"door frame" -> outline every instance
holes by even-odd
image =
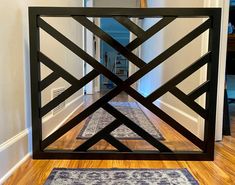
[[[223,121],[224,103],[224,99],[225,79],[226,57],[227,55],[227,39],[228,23],[229,11],[230,1],[228,0],[221,1],[219,0],[208,0],[204,2],[204,7],[220,7],[222,8],[221,21],[221,30],[220,45],[219,62],[218,75],[217,102],[216,121],[216,125],[215,140],[218,141],[222,140],[223,134]],[[204,49],[206,49],[205,46]],[[207,39],[209,38],[204,38]]]

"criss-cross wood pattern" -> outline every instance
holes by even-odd
[[[32,102],[33,149],[34,158],[71,158],[94,159],[171,159],[198,160],[213,160],[214,146],[215,120],[218,62],[220,27],[220,9],[186,8],[181,9],[171,8],[140,9],[86,8],[48,8],[34,7],[29,9],[31,70]],[[85,27],[120,53],[131,62],[140,69],[124,81],[110,71],[73,42],[43,20],[43,16],[71,17]],[[115,108],[108,102],[123,91],[124,91],[182,135],[189,140],[201,150],[201,152],[177,152],[173,151]],[[209,30],[209,45],[208,52],[174,77],[146,97],[142,96],[141,94],[131,87],[131,85],[155,68],[161,64],[167,59],[207,30]],[[76,92],[100,74],[105,76],[116,84],[116,87],[92,104],[42,141],[42,117]],[[147,63],[131,52],[176,19],[182,17],[205,17],[206,19],[202,24],[197,27],[148,63]],[[85,119],[101,107],[115,117],[115,120],[93,136],[72,151],[59,151],[46,150],[44,149],[58,139]],[[42,29],[94,68],[93,70],[79,80],[61,67],[40,51],[39,38],[39,28]],[[169,92],[199,115],[205,120],[205,134],[204,141],[200,139],[153,103],[155,100]],[[111,17],[127,28],[131,32],[136,35],[136,38],[126,46],[122,45],[108,34],[88,19],[87,17]],[[110,133],[123,124],[137,134],[156,149],[156,151],[134,151],[115,138]],[[208,73],[206,82],[188,94],[186,94],[177,87],[178,84],[205,65],[206,63]],[[46,88],[59,78],[62,78],[72,85],[58,96],[42,107],[40,103],[40,92]],[[161,20],[145,31],[129,19],[129,17],[161,17]],[[101,140],[105,140],[119,151],[90,151],[89,149]],[[53,72],[40,82],[40,72],[39,63],[41,62]],[[206,92],[206,104],[205,108],[201,107],[195,100]]]

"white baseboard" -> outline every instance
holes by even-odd
[[[30,158],[32,154],[31,153],[27,153],[29,154],[25,155],[25,157],[24,157],[10,169],[0,180],[0,185],[4,183],[15,171],[16,170],[29,158]]]
[[[51,114],[50,114],[43,118],[42,123],[42,138],[44,139],[67,122],[67,121],[74,113],[76,111],[83,105],[83,95],[78,96],[78,97],[66,104],[65,108],[61,111],[55,115]]]
[[[169,114],[170,112],[170,116],[173,118],[177,118],[177,120],[180,124],[186,128],[198,137],[201,138],[201,136],[202,136],[200,132],[201,128],[200,129],[199,119],[196,118],[179,109],[178,108],[171,105],[167,103],[160,100],[158,100],[153,103],[155,104],[159,107],[165,112]],[[181,121],[178,121],[179,120]]]
[[[198,137],[202,139],[203,135],[202,132],[202,125],[200,124],[200,120],[197,118],[196,118],[174,106],[170,105],[170,104],[158,99],[153,103],[156,105],[160,108],[165,112],[169,114],[173,118],[177,118],[177,121],[180,120],[179,123],[190,131]],[[145,96],[148,96],[144,93],[143,93],[139,92]]]
[[[4,180],[5,182],[7,178],[11,176],[14,171],[24,162],[30,157],[31,153],[29,153],[28,138],[29,132],[30,134],[30,129],[26,129],[24,130],[15,136],[0,145],[0,184],[3,184]]]

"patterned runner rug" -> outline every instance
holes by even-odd
[[[187,169],[63,169],[55,168],[51,173],[46,181],[45,185],[199,185],[199,184]]]
[[[153,124],[144,113],[136,102],[111,102],[111,105],[115,107],[116,108],[130,119],[141,127],[157,139],[161,140],[165,140],[160,132]],[[110,123],[115,119],[115,118],[104,110],[103,109],[99,109],[89,117],[86,121],[84,126],[80,132],[77,138],[78,139],[87,139],[91,137]],[[129,139],[136,140],[143,139],[127,127],[124,125],[122,125],[116,129],[112,132],[111,133],[115,138],[128,140]]]

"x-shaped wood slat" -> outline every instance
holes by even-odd
[[[139,126],[112,106],[110,104],[106,103],[106,104],[102,106],[105,110],[116,118],[116,120],[111,123],[93,136],[81,145],[74,150],[77,151],[85,151],[87,150],[96,143],[102,139],[106,138],[107,135],[110,135],[110,133],[121,125],[123,124],[147,141],[149,143],[160,151],[163,152],[172,152],[169,148],[164,145],[159,141],[157,140],[150,134],[144,130]]]
[[[74,19],[82,25],[91,31],[96,35],[99,37],[115,49],[115,50],[119,52],[125,57],[137,66],[139,67],[143,67],[146,63],[134,54],[128,50],[117,41],[110,36],[110,35],[105,32],[92,22],[88,19],[86,17],[80,16],[73,16]]]
[[[156,139],[150,134],[143,129],[138,125],[135,123],[130,119],[115,108],[109,104],[107,102],[106,104],[102,106],[107,112],[116,118],[126,126],[140,136],[146,141],[157,149],[162,152],[172,152],[169,148]]]
[[[137,57],[135,55],[134,57],[132,53],[126,50],[125,49],[125,48],[114,39],[102,30],[88,19],[86,17],[80,16],[75,16],[74,19],[76,20],[91,31],[109,44],[115,49],[120,52],[125,51],[125,52],[123,55],[128,57],[129,56],[125,53],[130,53],[133,57],[126,58],[132,61],[136,61],[135,58],[137,58],[140,60],[140,63],[136,63],[138,67],[142,67],[144,64],[145,63]],[[178,89],[175,90],[177,91],[173,91],[172,89],[172,94],[173,94],[186,104],[191,108],[197,113],[204,118],[208,117],[207,116],[207,112],[196,103],[192,101]],[[146,32],[143,30],[127,18],[125,17],[115,17],[115,18],[118,22],[122,24],[126,27],[131,31],[137,35],[137,37],[141,38],[141,36]],[[185,98],[180,98],[182,94],[183,97],[183,94]]]
[[[53,37],[58,41],[76,54],[93,67],[98,71],[102,70],[106,73],[106,77],[109,78],[113,73],[108,70],[109,69],[103,68],[103,67],[99,62],[85,52],[75,44],[64,36],[59,32],[43,20],[43,19],[39,18],[38,21],[38,25],[45,31]],[[137,38],[127,45],[127,48],[132,48],[132,51],[133,50],[157,32],[159,31],[176,18],[168,17],[164,18],[157,23],[146,31],[146,34],[143,35],[142,38]],[[66,90],[66,91],[55,98],[41,109],[40,112],[41,117],[45,115],[54,108],[74,93],[76,92],[74,88],[70,86],[70,88]],[[112,77],[117,81],[121,82],[121,79],[120,79],[115,76]],[[133,43],[136,45],[129,45]],[[66,96],[62,95],[64,94],[68,94]],[[143,65],[143,62],[142,64],[139,65]]]
[[[75,151],[86,151],[91,147],[105,137],[102,137],[106,134],[110,134],[110,133],[121,125],[122,125],[122,123],[116,119],[94,135],[88,140],[75,149]]]
[[[117,81],[121,82],[122,80],[114,75],[109,70],[105,68],[96,60],[85,52],[75,44],[64,36],[50,25],[43,20],[43,19],[39,18],[38,21],[38,25],[45,31],[53,37],[58,41],[76,54],[88,63],[98,71],[104,71],[106,78],[110,78],[111,75],[115,81]],[[54,108],[74,93],[76,92],[73,86],[70,87],[70,88],[66,90],[66,91],[55,98],[50,102],[43,107],[40,111],[40,115],[43,116],[45,115]],[[164,27],[175,19],[176,18],[164,18],[161,23],[161,21],[160,21],[153,26],[148,30],[146,32],[147,37],[143,35],[144,39],[139,40],[135,40],[132,42],[138,41],[139,46],[143,42],[149,38],[155,33],[157,33],[153,31],[159,31]],[[144,65],[142,60],[142,63],[138,65]],[[107,41],[110,41],[110,38],[108,38]],[[91,21],[90,23],[88,19],[88,23],[91,24]],[[65,97],[64,94],[68,94]],[[113,41],[111,37],[111,42]],[[135,46],[138,47],[138,45]]]
[[[194,100],[201,96],[201,95],[209,90],[209,87],[210,83],[211,82],[207,81],[205,82],[198,87],[188,94],[188,97]]]
[[[129,89],[125,90],[127,93],[143,105],[147,108],[152,112],[156,114],[157,116],[163,120],[165,120],[167,119],[171,126],[177,130],[179,131],[179,130],[185,133],[186,138],[188,138],[192,139],[193,143],[197,145],[199,148],[203,149],[204,147],[204,145],[202,141],[195,136],[192,135],[188,130],[181,126],[182,127],[178,126],[181,125],[178,123],[173,119],[162,111],[151,102],[150,102],[145,98],[133,89],[131,88],[127,88]],[[190,65],[189,69],[193,69],[193,71],[195,71],[202,66],[207,62],[208,58],[204,57],[200,60],[196,62],[191,66]],[[161,148],[160,151],[166,151],[166,148]],[[179,77],[183,76],[180,74],[186,74],[183,72],[179,74]],[[121,115],[114,115],[115,117],[119,117],[119,119]],[[113,110],[109,107],[110,108],[106,109],[108,111]],[[94,138],[90,138],[87,142],[89,143],[89,140],[91,140]],[[77,151],[81,148],[79,147],[75,150]],[[151,136],[152,135],[148,136],[148,141]],[[126,123],[126,119],[123,123],[125,124]],[[159,149],[159,142],[157,145]],[[112,111],[109,113],[112,114]],[[124,120],[124,118],[121,119]],[[114,127],[113,131],[115,129]],[[102,139],[102,138],[103,137],[99,138]]]
[[[131,51],[135,49],[143,43],[150,38],[155,34],[172,22],[177,18],[175,17],[165,17],[163,18],[158,22],[151,27],[146,31],[144,31],[144,35],[143,33],[140,38],[139,36],[136,38],[126,46],[127,49]],[[130,31],[134,33],[135,33],[135,31],[131,29]]]
[[[85,76],[86,78],[84,79],[90,79],[90,76],[94,76],[102,71],[104,73],[105,73],[107,78],[111,78],[112,77],[115,81],[122,82],[122,80],[116,76],[96,60],[71,41],[51,26],[42,19],[40,17],[38,20],[38,25],[45,31],[53,37],[58,41],[69,49],[88,63],[93,67],[94,67],[94,70],[89,73],[89,78]],[[75,86],[72,86],[52,100],[47,104],[41,108],[40,113],[41,118],[54,108],[64,101],[70,96],[76,92],[76,88],[78,90]],[[49,57],[44,57],[44,61],[46,58],[49,59],[47,58]],[[40,54],[39,57],[41,56]]]
[[[62,135],[75,126],[81,121],[86,118],[89,114],[97,110],[102,104],[106,103],[122,91],[130,92],[133,91],[136,96],[137,102],[141,96],[140,94],[130,87],[130,85],[147,73],[160,64],[165,60],[187,44],[206,30],[210,27],[210,20],[208,20],[183,38],[149,63],[143,66],[140,70],[135,73],[129,78],[126,80],[124,82],[112,73],[107,73],[103,66],[99,66],[102,70],[104,75],[114,81],[118,86],[101,98],[94,103],[89,107],[83,111],[73,119],[53,133],[42,142],[42,147],[44,148],[57,139]],[[181,133],[186,128],[181,128],[182,126],[177,122],[173,121],[174,125],[173,128],[174,128],[187,138],[191,139],[195,137],[195,141],[191,141],[199,147],[202,148],[204,147],[202,141],[188,131]],[[152,109],[157,107],[152,105],[150,106],[146,106],[146,101],[153,103],[144,97],[140,102],[145,106],[155,113]],[[75,47],[72,43],[62,37],[64,41],[63,40],[63,44],[70,49]],[[58,39],[57,34],[51,34],[51,31],[47,31],[48,25],[46,25],[46,31],[54,37],[61,42],[61,35]],[[173,119],[167,115],[168,116],[159,116],[164,120],[168,119],[169,121]],[[73,51],[81,57],[80,55],[85,53],[81,51],[77,52],[71,49]],[[95,60],[88,57],[86,57],[88,64],[90,60]],[[45,22],[39,26],[45,26]],[[199,61],[205,60],[205,56]],[[49,27],[54,33],[56,31],[53,30]],[[69,46],[64,43],[69,43]],[[96,65],[92,63],[92,66]],[[158,142],[155,138],[155,142]],[[162,115],[164,115],[164,111],[163,113]],[[179,130],[176,126],[178,126]]]

